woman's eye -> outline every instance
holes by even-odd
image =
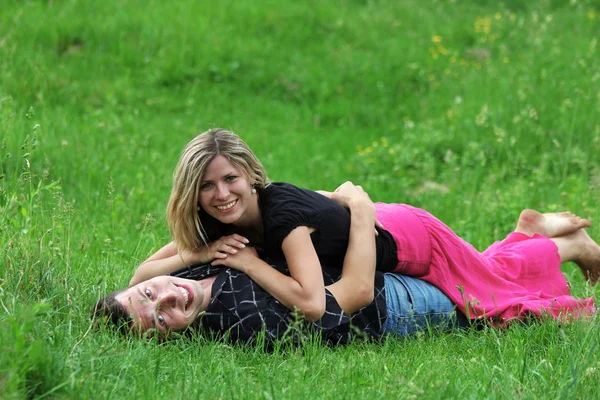
[[[205,183],[200,186],[200,190],[206,191],[204,190],[208,190],[213,186],[209,183]]]
[[[146,297],[150,298],[151,297],[151,293],[149,289],[146,289],[145,292]]]
[[[234,181],[237,177],[235,176],[229,176],[224,179],[228,182],[230,182]]]
[[[161,315],[160,314],[157,318],[158,321],[160,325],[164,325],[165,321],[164,322],[164,317]]]

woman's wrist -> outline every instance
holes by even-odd
[[[352,215],[352,218],[362,218],[360,217],[369,218],[375,218],[375,207],[372,201],[368,199],[362,198],[354,198],[349,201],[348,207]]]
[[[257,272],[260,268],[266,265],[267,265],[264,261],[258,258],[257,258],[249,262],[248,262],[244,264],[242,272],[252,278]]]
[[[213,260],[208,260],[207,253],[207,247],[203,247],[190,251],[184,251],[180,252],[181,257],[185,265],[200,264],[207,263]]]

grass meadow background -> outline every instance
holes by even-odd
[[[297,349],[280,348],[270,355],[257,348],[234,347],[200,337],[161,344],[122,337],[90,328],[90,308],[98,297],[126,285],[137,265],[170,239],[164,216],[173,170],[182,147],[197,133],[213,127],[230,128],[242,136],[257,153],[272,179],[315,189],[332,189],[347,179],[362,184],[374,200],[409,203],[430,210],[480,250],[512,230],[520,211],[527,207],[545,211],[570,210],[594,220],[589,234],[600,239],[600,2],[587,0],[501,1],[253,1],[61,0],[33,1],[1,0],[0,5],[0,355],[0,398],[286,398],[596,398],[600,396],[599,320],[560,325],[553,322],[515,325],[507,329],[441,334],[427,332],[415,338],[329,349],[310,342]],[[598,297],[598,289],[587,287],[574,263],[563,267],[575,295]]]

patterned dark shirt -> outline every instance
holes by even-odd
[[[245,274],[233,269],[213,266],[208,264],[185,267],[170,274],[177,277],[198,280],[217,275],[212,287],[211,298],[206,311],[200,319],[201,326],[207,331],[235,342],[250,344],[258,340],[264,340],[269,349],[276,340],[284,339],[296,344],[313,334],[319,335],[324,342],[330,345],[345,344],[358,339],[380,339],[381,328],[386,318],[386,300],[383,274],[376,271],[375,282],[375,296],[373,302],[352,315],[345,314],[331,293],[326,288],[326,310],[322,318],[316,322],[309,322],[298,316],[255,283]],[[340,279],[340,271],[331,268],[323,267],[323,274],[325,285],[331,284]],[[288,275],[287,269],[276,268]]]

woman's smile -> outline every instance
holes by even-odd
[[[232,211],[234,211],[234,207],[237,203],[238,200],[235,200],[223,205],[219,205],[215,206],[221,213],[228,213]]]

